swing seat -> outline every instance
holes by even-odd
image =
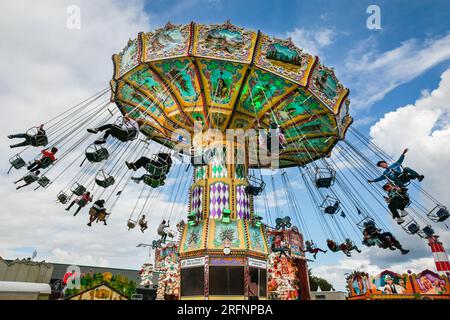
[[[100,187],[107,188],[115,184],[115,178],[105,173],[104,170],[100,170],[97,174],[95,180],[96,184],[100,186]]]
[[[411,181],[411,178],[409,174],[402,172],[402,173],[397,176],[397,177],[404,185],[405,186],[409,185]]]
[[[11,158],[10,159],[9,161],[12,167],[16,168],[14,169],[19,169],[25,166],[26,166],[26,162],[18,155],[16,155]]]
[[[38,161],[40,161],[40,166],[42,169],[46,169],[47,168],[53,164],[53,161],[48,157],[44,157]]]
[[[65,193],[61,191],[57,196],[57,199],[59,203],[64,204],[68,203],[69,199],[69,196]]]
[[[97,179],[95,179],[96,184],[100,186],[100,187],[107,188],[115,184],[115,180],[114,177],[110,176],[103,180]]]
[[[263,180],[258,178],[254,176],[248,176],[248,179],[249,185],[244,188],[245,192],[250,195],[257,196],[261,195],[264,190],[266,184],[265,183]]]
[[[92,163],[98,163],[108,159],[109,157],[109,153],[107,149],[102,147],[98,147],[97,145],[91,145],[86,149],[85,154],[87,160]]]
[[[84,186],[77,183],[75,183],[72,187],[71,189],[72,193],[78,196],[80,196],[87,190]]]
[[[35,175],[31,174],[27,174],[23,179],[26,184],[30,184],[35,182],[39,180],[39,177]]]
[[[410,221],[409,223],[405,225],[405,228],[404,228],[407,233],[412,235],[418,233],[420,231],[420,227],[418,225],[415,221]]]
[[[157,188],[164,185],[165,183],[165,181],[164,181],[166,177],[165,175],[161,177],[157,178],[154,177],[150,175],[144,175],[143,182],[153,188]]]
[[[328,188],[332,186],[333,179],[331,178],[320,178],[316,179],[316,184],[317,188]]]
[[[41,187],[45,188],[49,185],[51,181],[47,177],[44,176],[40,177],[37,181],[37,182]]]
[[[160,177],[164,175],[168,172],[168,166],[167,162],[160,160],[162,159],[155,158],[151,160],[151,161],[146,167],[147,172],[148,172],[154,177]]]
[[[437,222],[442,222],[446,220],[447,220],[450,215],[449,211],[448,210],[445,206],[438,205],[432,209],[427,215],[432,221]]]
[[[48,143],[48,138],[46,134],[37,127],[33,127],[26,132],[26,134],[32,147],[45,147]]]
[[[111,135],[115,138],[122,142],[126,142],[135,140],[136,139],[138,135],[138,131],[134,129],[124,129],[123,127],[116,124],[111,127]]]
[[[334,206],[329,206],[325,207],[324,212],[327,214],[336,214],[339,208],[339,205],[332,205]]]
[[[134,229],[136,227],[137,223],[137,222],[131,219],[130,218],[127,222],[127,226],[129,230],[132,229]]]
[[[419,235],[420,236],[426,239],[432,237],[434,234],[434,229],[429,225],[420,230]]]

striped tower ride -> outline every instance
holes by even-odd
[[[437,271],[440,272],[450,272],[450,264],[449,260],[442,243],[438,240],[438,236],[434,236],[429,238],[429,245],[431,248],[432,252],[435,262]]]

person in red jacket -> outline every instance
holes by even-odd
[[[55,154],[56,154],[58,150],[56,147],[52,147],[49,151],[48,149],[41,150],[42,156],[40,159],[36,160],[27,167],[28,170],[32,172],[42,168],[47,167],[45,164],[46,161],[50,161],[52,163],[57,160],[56,159]]]

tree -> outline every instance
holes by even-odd
[[[311,269],[308,269],[308,273],[310,286],[310,290],[313,291],[317,291],[317,290],[320,285],[321,290],[325,291],[329,291],[334,290],[334,288],[327,280],[313,275]]]

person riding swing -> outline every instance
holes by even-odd
[[[108,225],[106,223],[106,217],[109,213],[106,213],[106,208],[104,207],[105,203],[105,200],[101,199],[96,201],[95,201],[92,207],[90,208],[89,213],[89,222],[87,225],[91,227],[92,226],[92,222],[96,221],[96,222],[100,221],[104,222],[104,225]]]
[[[148,229],[148,223],[145,218],[147,217],[144,215],[142,215],[141,219],[140,217],[138,224],[139,222],[140,229],[143,234],[145,230]]]
[[[23,181],[26,183],[22,185],[16,187],[16,190],[18,190],[29,185],[30,185],[38,180],[39,178],[40,171],[39,170],[35,170],[37,171],[30,172],[24,176],[20,179],[14,182],[15,185],[21,181]]]
[[[312,241],[306,241],[305,244],[305,249],[301,250],[303,252],[307,252],[313,254],[313,258],[316,259],[316,256],[318,252],[326,253],[328,251],[317,247],[315,243]]]
[[[399,241],[389,232],[383,232],[378,228],[376,227],[374,223],[365,223],[363,233],[363,239],[362,243],[367,246],[371,246],[376,245],[384,249],[388,248],[392,250],[396,249],[400,250],[402,255],[406,255],[410,251],[403,248]]]
[[[170,225],[169,226],[169,222],[167,222],[167,225],[165,220],[162,220],[162,221],[158,227],[157,232],[161,237],[161,242],[164,243],[166,242],[166,239],[168,234],[168,230],[166,230]]]
[[[369,183],[378,182],[382,181],[387,179],[399,187],[403,187],[412,180],[416,179],[420,182],[424,179],[424,175],[421,175],[414,170],[408,167],[402,168],[402,164],[405,158],[405,154],[409,151],[407,147],[403,152],[400,157],[397,161],[390,165],[384,160],[379,161],[377,164],[378,167],[385,169],[382,175],[372,180],[368,180]]]
[[[44,124],[42,124],[38,127],[32,129],[37,130],[31,134],[30,131],[33,131],[30,129],[27,133],[23,133],[8,135],[8,138],[11,139],[21,138],[25,139],[23,142],[12,145],[10,145],[10,148],[14,148],[27,146],[31,145],[32,146],[44,146],[48,143],[48,139],[46,133],[44,129]]]
[[[361,252],[358,247],[354,244],[354,242],[347,238],[343,244],[342,242],[339,246],[333,240],[327,239],[327,245],[331,251],[335,252],[342,251],[346,256],[351,257],[351,251],[355,250],[359,253],[361,253]]]
[[[136,136],[139,132],[140,128],[145,124],[144,120],[140,118],[136,120],[133,119],[127,114],[123,117],[124,121],[122,125],[121,129],[129,132],[129,136]],[[88,128],[87,130],[89,133],[96,134],[99,132],[104,132],[103,137],[93,142],[98,145],[106,143],[107,139],[111,134],[112,129],[118,125],[109,123],[111,124],[106,124],[96,128]]]
[[[404,210],[408,205],[410,203],[410,199],[408,194],[405,189],[406,188],[402,188],[390,183],[388,183],[383,186],[383,189],[387,192],[388,196],[384,198],[388,204],[388,207],[391,213],[393,218],[397,221],[398,224],[402,224],[406,221],[402,218],[409,214]]]
[[[41,158],[36,160],[32,163],[27,166],[27,169],[31,172],[48,167],[48,166],[56,161],[56,159],[55,155],[58,151],[57,147],[53,147],[49,150],[45,149],[40,152],[42,153],[42,157]]]
[[[88,192],[84,192],[81,196],[77,197],[73,202],[72,200],[71,204],[64,210],[69,211],[74,204],[76,204],[79,206],[74,214],[75,217],[79,212],[80,212],[82,208],[86,206],[89,203],[87,202],[92,202],[93,198],[90,193],[90,192],[86,191]]]

